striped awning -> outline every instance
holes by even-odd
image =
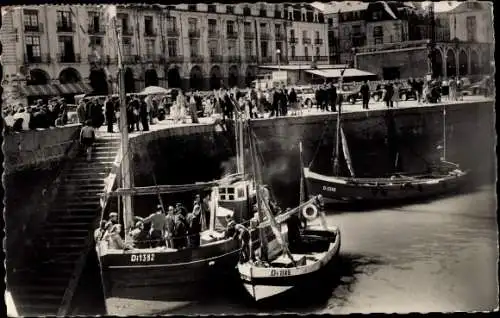
[[[57,87],[60,92],[60,94],[65,95],[75,94],[88,93],[92,92],[92,87],[88,84],[81,82],[76,82],[78,83],[60,84],[56,84]]]
[[[57,89],[56,85],[51,84],[47,84],[45,85],[31,85],[21,86],[20,89],[22,94],[27,97],[30,96],[55,96],[60,95],[60,91]]]

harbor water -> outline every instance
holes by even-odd
[[[394,207],[357,210],[329,209],[326,222],[340,226],[342,233],[342,244],[340,257],[333,271],[325,278],[326,292],[315,295],[301,295],[298,299],[276,300],[257,306],[248,297],[237,281],[221,283],[216,292],[196,302],[182,303],[173,303],[127,299],[115,300],[112,307],[108,305],[108,309],[115,308],[107,314],[125,315],[136,314],[191,314],[276,313],[285,312],[338,314],[380,312],[387,313],[422,312],[487,311],[497,307],[497,270],[498,248],[495,186],[483,184],[463,194],[438,198],[431,201]],[[105,309],[95,257],[87,270],[74,305],[75,314],[105,314]]]

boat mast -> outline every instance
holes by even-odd
[[[341,121],[342,103],[339,103],[338,108],[337,117],[336,138],[336,144],[334,149],[333,164],[333,171],[335,176],[338,176],[340,173],[339,159],[340,147],[340,135]],[[342,93],[342,89],[343,79],[344,73],[347,67],[347,63],[344,68],[341,72],[341,74],[339,82],[339,89]],[[343,98],[342,94],[338,94],[340,98]]]
[[[256,161],[255,163],[254,140],[251,134],[249,133],[249,143],[251,160],[252,172],[253,173],[256,190],[256,196],[258,212],[259,222],[260,223],[264,222],[265,214],[263,211],[262,206],[260,191],[260,187],[261,185],[259,176],[257,174]],[[265,228],[259,228],[260,252],[260,257],[263,262],[268,260],[268,246],[267,238],[265,234]],[[249,132],[250,128],[248,124],[247,131]]]
[[[303,153],[302,142],[299,143],[300,161],[301,176],[300,179],[300,204],[304,203],[306,198],[305,187],[304,172]]]
[[[239,128],[239,145],[240,151],[239,149],[240,162],[240,166],[238,172],[239,173],[243,174],[244,172],[244,131],[243,127],[244,123],[243,115],[240,111],[240,113],[238,117],[240,122],[238,126]]]
[[[447,138],[446,133],[446,107],[447,106],[443,105],[443,156],[442,161],[446,161],[446,146],[447,148],[446,141]]]
[[[111,23],[116,36],[117,42],[118,64],[119,99],[120,103],[120,122],[121,144],[122,157],[121,168],[121,175],[122,187],[126,189],[131,188],[130,161],[129,144],[126,104],[126,99],[124,71],[122,52],[122,36],[116,22],[116,6],[113,7],[115,11]],[[122,210],[123,216],[125,237],[127,237],[128,229],[133,218],[132,203],[130,194],[124,194],[122,197]]]

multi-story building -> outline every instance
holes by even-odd
[[[121,40],[121,51],[125,68],[125,87],[128,92],[137,91],[147,86],[154,85],[200,89],[211,89],[226,86],[243,85],[252,81],[258,72],[258,65],[285,64],[314,60],[318,63],[327,63],[328,48],[327,29],[322,12],[306,4],[278,4],[255,3],[251,4],[198,4],[117,6],[117,27]],[[110,26],[102,6],[43,5],[3,8],[4,24],[0,33],[4,47],[3,60],[6,78],[23,86],[37,85],[36,89],[24,88],[26,94],[50,94],[53,85],[68,84],[62,88],[71,93],[84,90],[89,82],[94,92],[105,93],[116,90],[117,76],[117,55],[116,29]]]
[[[492,13],[491,4],[486,2],[433,2],[435,27],[432,37],[431,18],[428,6],[411,2],[377,1],[364,3],[355,2],[331,3],[325,6],[325,17],[331,26],[329,30],[336,30],[338,35],[338,47],[330,46],[330,54],[340,56],[341,61],[353,61],[355,66],[377,74],[386,79],[405,77],[418,77],[426,75],[429,71],[428,62],[428,43],[433,37],[436,44],[435,66],[437,75],[446,77],[453,76],[476,75],[487,72],[493,59],[493,48]]]

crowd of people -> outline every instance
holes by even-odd
[[[26,106],[20,103],[16,106],[10,105],[3,110],[4,119],[7,132],[16,132],[39,129],[42,128],[46,129],[52,127],[60,127],[66,125],[68,122],[68,109],[64,98],[52,98],[45,104],[42,99],[37,100],[35,104],[30,106]]]

